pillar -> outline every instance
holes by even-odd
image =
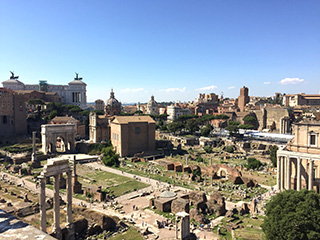
[[[35,162],[36,160],[36,131],[34,131],[32,132],[33,142],[33,151],[31,157],[32,162]]]
[[[281,157],[279,156],[277,156],[277,190],[279,190],[280,192],[281,188]]]
[[[286,175],[287,179],[286,177],[287,184],[287,188],[288,190],[291,189],[291,159],[288,155],[287,160],[287,167],[286,165],[287,169],[287,177]]]
[[[54,215],[54,223],[53,232],[55,233],[55,237],[58,239],[61,239],[61,235],[60,220],[60,203],[59,192],[60,186],[59,184],[60,180],[59,178],[60,174],[56,174],[54,177],[54,195],[53,199],[54,199],[53,205]]]
[[[312,190],[313,188],[313,168],[314,160],[310,159],[309,162],[309,166],[308,181],[308,190]]]
[[[45,184],[45,177],[43,176],[41,176],[39,177],[40,181],[40,227],[41,231],[46,232],[46,205]]]
[[[301,189],[301,159],[299,156],[297,159],[297,189],[295,190],[300,191]]]
[[[285,174],[284,169],[284,156],[279,157],[281,158],[280,161],[281,165],[280,170],[281,168],[281,177],[280,188],[282,192],[284,189],[284,172]]]
[[[68,171],[67,174],[67,213],[66,226],[68,229],[68,240],[73,240],[74,238],[74,228],[72,220],[72,171]]]

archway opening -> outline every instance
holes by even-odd
[[[56,143],[56,148],[57,152],[66,152],[66,145],[63,138],[59,136],[58,138],[57,136]]]

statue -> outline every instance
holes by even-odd
[[[10,79],[18,79],[20,77],[18,76],[14,76],[14,72],[10,71],[11,75]]]
[[[77,80],[81,80],[83,79],[78,77],[78,73],[76,72],[75,71],[76,77],[73,79]]]

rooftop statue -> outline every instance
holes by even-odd
[[[11,75],[10,79],[18,79],[20,77],[18,76],[14,76],[14,72],[10,71]]]
[[[75,72],[76,76],[74,79],[75,80],[82,80],[82,78],[80,78],[79,79],[78,74],[79,73]]]

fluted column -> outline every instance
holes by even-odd
[[[45,199],[46,201],[45,188],[45,177],[43,176],[41,176],[39,177],[40,181],[40,227],[41,231],[46,232],[46,204]]]
[[[61,239],[61,235],[60,220],[60,200],[59,195],[60,183],[59,185],[60,179],[60,174],[58,174],[54,176],[54,200],[53,204],[54,216],[54,223],[53,232],[55,233],[55,237],[58,239]]]
[[[279,190],[280,192],[281,188],[281,157],[279,156],[277,156],[277,190]]]
[[[308,178],[309,182],[308,180],[308,189],[311,190],[313,189],[313,166],[314,160],[310,159],[309,162],[309,172],[308,176],[309,174]]]
[[[301,189],[301,159],[299,156],[297,159],[297,189],[295,190],[300,191]]]

